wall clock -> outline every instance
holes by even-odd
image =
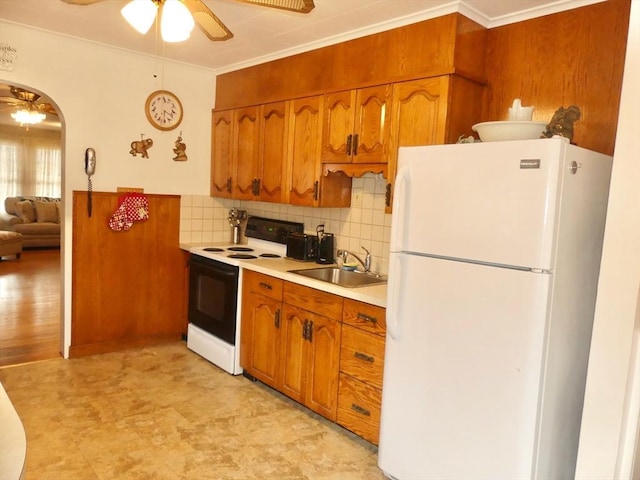
[[[181,102],[175,94],[165,90],[157,90],[149,95],[146,101],[145,107],[145,111],[148,121],[157,129],[166,131],[174,129],[181,123],[183,115],[183,108]]]

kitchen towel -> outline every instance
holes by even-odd
[[[149,219],[148,201],[144,194],[136,193],[127,193],[119,197],[118,204],[118,208],[110,218],[108,223],[110,228],[115,231],[125,231],[130,229],[134,222]]]

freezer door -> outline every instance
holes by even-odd
[[[533,472],[537,450],[536,441],[541,379],[543,366],[549,282],[551,275],[433,258],[392,253],[387,310],[387,329],[379,452],[379,466],[387,474],[401,480],[510,480],[535,478]]]
[[[468,259],[492,263],[542,269],[550,269],[553,243],[563,169],[562,160],[566,144],[560,139],[538,140],[401,148],[399,154],[399,169],[396,180],[392,226],[391,251],[419,252],[448,257]]]

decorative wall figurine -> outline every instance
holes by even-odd
[[[133,156],[137,156],[137,154],[141,154],[142,158],[149,158],[147,150],[153,146],[153,140],[149,138],[150,139],[144,139],[144,134],[141,134],[141,141],[135,141],[131,143],[131,149],[129,153]]]
[[[172,159],[175,161],[186,161],[188,158],[185,152],[186,148],[186,144],[182,142],[182,131],[175,142],[175,147],[174,145],[173,152],[177,155]]]
[[[545,131],[542,134],[542,138],[550,138],[557,135],[567,138],[572,144],[573,134],[573,123],[581,118],[581,114],[580,109],[574,105],[567,108],[561,107],[555,112]]]

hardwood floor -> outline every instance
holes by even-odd
[[[7,257],[0,262],[0,367],[17,364],[60,357],[61,307],[61,272],[60,251],[56,249],[24,250],[19,260]]]

